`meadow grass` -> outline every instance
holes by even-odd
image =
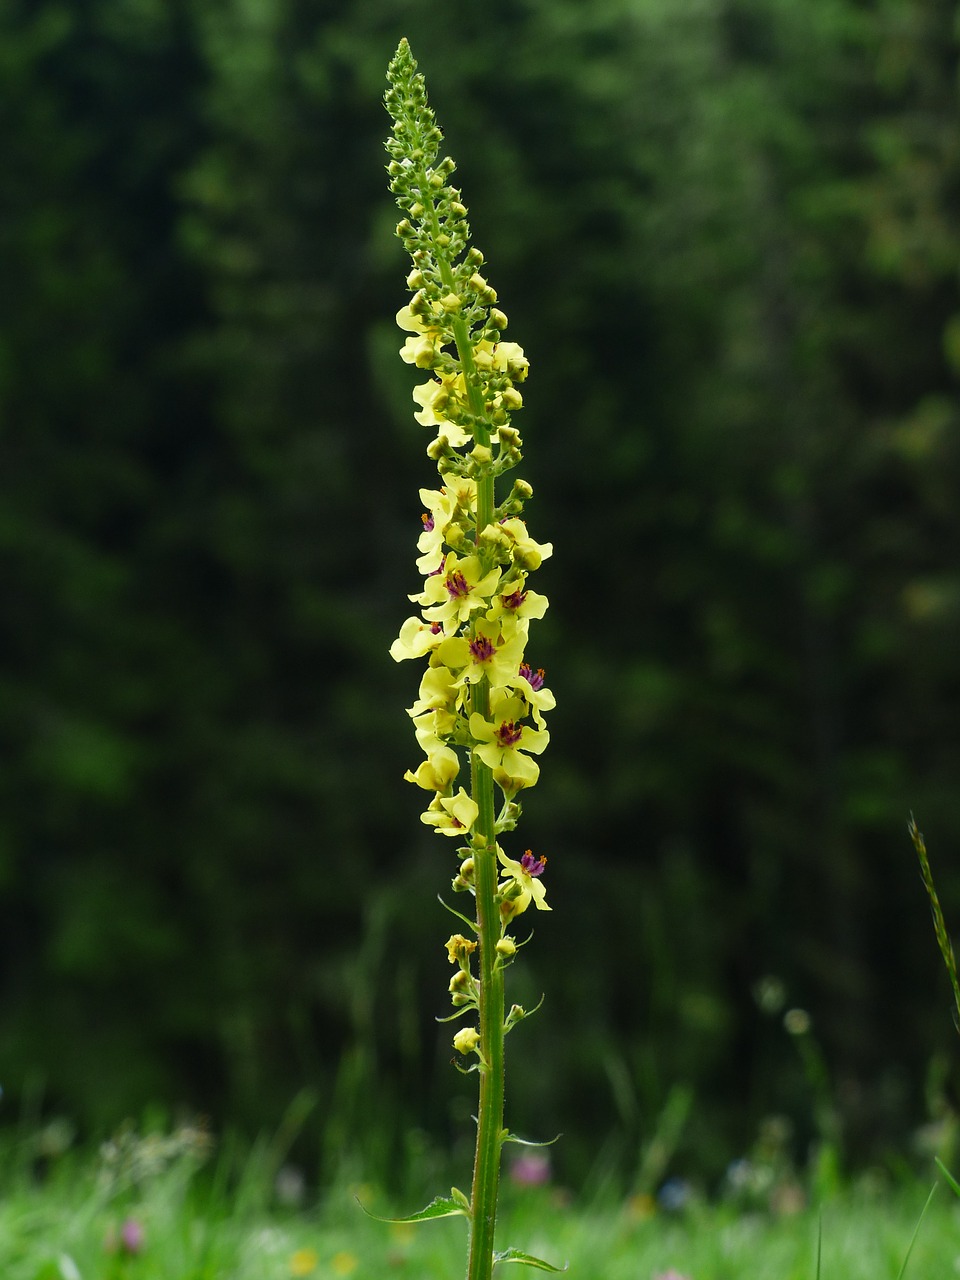
[[[202,1169],[190,1154],[135,1167],[105,1169],[103,1159],[69,1153],[45,1170],[11,1146],[0,1159],[0,1275],[5,1280],[285,1280],[290,1277],[381,1279],[392,1275],[444,1280],[463,1274],[463,1224],[454,1219],[417,1226],[387,1225],[365,1216],[357,1201],[383,1216],[413,1208],[366,1186],[343,1183],[294,1209],[277,1203],[275,1168],[260,1150],[239,1163],[234,1152],[220,1152]],[[935,1176],[928,1180],[881,1192],[864,1184],[838,1193],[826,1203],[781,1217],[695,1202],[679,1213],[654,1212],[647,1198],[578,1203],[575,1197],[547,1187],[506,1189],[498,1233],[500,1248],[512,1244],[563,1265],[583,1280],[651,1280],[668,1274],[690,1280],[816,1280],[818,1269],[822,1280],[911,1280],[926,1280],[960,1274],[960,1201],[941,1185],[921,1223],[906,1270],[902,1267]]]

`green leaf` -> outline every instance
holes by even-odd
[[[960,1198],[960,1184],[952,1175],[940,1159],[935,1156],[935,1161],[941,1173],[955,1194]]]
[[[548,1147],[555,1144],[562,1137],[562,1133],[557,1135],[552,1139],[546,1141],[526,1140],[504,1129],[500,1139],[504,1143],[512,1143],[523,1146],[537,1148],[544,1147]]]
[[[446,1017],[436,1017],[435,1021],[440,1024],[452,1022],[467,1013],[475,1013],[478,1007],[475,1003],[471,1003],[458,1008],[456,1012]]]
[[[915,1228],[908,1248],[896,1280],[902,1280],[906,1272],[908,1263],[918,1236],[921,1226],[937,1190],[938,1183],[934,1183],[926,1200]]]
[[[555,1266],[543,1260],[513,1248],[494,1254],[494,1265],[501,1263],[517,1263],[534,1267],[548,1272],[561,1273],[568,1269],[568,1263],[561,1267]]]
[[[474,933],[478,932],[477,924],[445,902],[443,898],[437,895],[437,899],[446,910],[461,921],[471,929]]]
[[[372,1213],[358,1200],[361,1208],[368,1216],[377,1221],[392,1224],[408,1224],[455,1216],[469,1216],[469,1204],[465,1196],[454,1187],[452,1198],[437,1197],[421,1211],[411,1215],[399,1217],[384,1217]]]
[[[822,1244],[822,1209],[818,1211],[818,1230],[817,1243],[816,1266],[816,1280],[821,1280]]]

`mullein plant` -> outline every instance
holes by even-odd
[[[502,1146],[515,1139],[504,1126],[504,1038],[529,1012],[505,1001],[505,974],[523,942],[514,937],[515,922],[530,908],[548,912],[544,881],[546,858],[528,850],[511,857],[500,840],[514,831],[521,813],[520,795],[539,781],[538,758],[549,742],[544,720],[555,699],[526,655],[530,622],[543,617],[548,601],[529,581],[553,547],[532,539],[522,515],[532,487],[518,478],[498,502],[498,483],[521,461],[521,438],[511,419],[521,407],[528,363],[520,346],[504,338],[508,320],[483,272],[484,255],[470,244],[466,207],[451,180],[456,164],[438,150],[443,139],[406,39],[389,65],[385,103],[394,125],[387,143],[389,184],[402,213],[396,232],[413,263],[406,282],[413,295],[396,317],[406,336],[400,358],[428,376],[413,392],[416,421],[432,433],[427,453],[439,469],[438,487],[419,491],[425,511],[417,544],[423,587],[409,597],[419,611],[404,622],[390,652],[394,660],[426,660],[417,700],[408,711],[424,759],[404,776],[429,796],[421,820],[454,846],[457,867],[451,888],[472,903],[472,915],[449,908],[460,924],[445,946],[454,973],[448,988],[454,1012],[447,1021],[463,1020],[452,1041],[460,1071],[477,1073],[479,1089],[475,1162],[470,1196],[456,1188],[404,1222],[462,1214],[470,1224],[467,1280],[488,1280],[496,1262],[519,1262],[551,1271],[559,1269],[514,1248],[495,1253],[494,1242]]]

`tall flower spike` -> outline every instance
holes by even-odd
[[[521,516],[532,487],[517,478],[498,506],[495,483],[522,460],[522,440],[511,419],[522,406],[528,363],[520,345],[503,338],[509,321],[484,273],[484,255],[471,245],[467,209],[451,181],[456,165],[439,151],[443,139],[406,39],[390,64],[385,104],[393,120],[387,171],[402,216],[395,230],[413,261],[406,283],[413,294],[395,317],[404,335],[401,360],[430,377],[413,389],[415,421],[433,433],[427,452],[439,469],[439,488],[419,491],[425,510],[413,539],[423,586],[409,596],[420,614],[405,621],[389,652],[395,660],[419,659],[427,663],[417,700],[409,710],[425,760],[404,776],[433,796],[421,819],[439,835],[455,838],[459,869],[452,888],[474,894],[477,944],[456,935],[447,945],[449,958],[462,966],[450,987],[455,1016],[475,1007],[480,1025],[459,1030],[453,1042],[459,1054],[475,1054],[480,1079],[476,1154],[471,1198],[455,1191],[450,1211],[466,1213],[471,1225],[468,1280],[491,1280],[503,1124],[504,1034],[512,1021],[504,1016],[504,960],[517,950],[507,930],[530,905],[546,911],[545,858],[508,858],[496,837],[514,829],[521,810],[515,796],[535,785],[541,772],[535,760],[549,743],[544,714],[555,705],[541,669],[525,656],[530,627],[547,609],[546,597],[528,588],[528,579],[552,553],[552,544],[535,542]],[[455,780],[470,773],[470,795]],[[478,950],[476,980],[469,967],[472,951]],[[495,786],[504,802],[497,817]]]

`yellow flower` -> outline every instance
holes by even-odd
[[[459,934],[454,934],[447,940],[446,946],[449,962],[453,964],[465,959],[477,949],[477,943]]]
[[[429,508],[423,517],[423,531],[420,535],[417,545],[422,554],[416,563],[421,573],[430,574],[443,562],[442,548],[444,536],[460,511],[469,517],[474,513],[476,498],[476,482],[468,478],[445,476],[444,486],[438,491],[420,489],[420,500]]]
[[[495,343],[485,340],[476,344],[474,351],[475,363],[479,369],[505,373],[512,382],[522,382],[527,376],[529,369],[529,363],[520,345],[510,341],[502,341]]]
[[[436,379],[413,388],[412,397],[422,408],[413,415],[420,425],[438,427],[454,448],[460,448],[472,439],[471,433],[445,416],[444,411],[450,404],[457,410],[462,405],[456,395],[462,383],[462,375],[438,374]]]
[[[430,624],[417,617],[410,617],[403,623],[399,635],[390,647],[389,654],[398,662],[406,659],[422,657],[442,642],[445,634],[439,623]]]
[[[336,1275],[341,1276],[348,1276],[356,1269],[359,1264],[359,1259],[351,1252],[344,1250],[334,1255],[330,1264]]]
[[[439,571],[428,578],[423,592],[409,598],[424,607],[424,618],[429,622],[437,622],[443,625],[457,625],[466,622],[474,612],[488,607],[501,575],[501,569],[495,568],[485,572],[478,556],[460,557],[449,551]]]
[[[415,736],[423,751],[429,756],[439,744],[449,744],[460,723],[461,719],[455,710],[441,707],[413,717]]]
[[[431,331],[420,335],[408,337],[400,351],[401,358],[407,363],[412,364],[419,368],[428,369],[433,368],[437,361],[441,347],[441,338],[437,331]]]
[[[528,849],[519,861],[507,857],[498,846],[497,853],[498,859],[504,868],[500,888],[512,902],[514,915],[524,911],[531,900],[539,910],[551,910],[545,899],[545,889],[539,878],[545,869],[547,858],[536,858]]]
[[[311,1274],[317,1267],[319,1262],[318,1254],[313,1249],[307,1248],[300,1248],[292,1255],[289,1261],[289,1270],[291,1275],[295,1277],[304,1277]]]
[[[404,775],[405,780],[413,782],[425,790],[437,792],[445,791],[459,771],[460,762],[456,752],[442,744],[438,739],[430,745],[427,756],[415,772],[407,770]]]
[[[539,619],[543,617],[548,607],[548,599],[543,595],[512,582],[510,590],[498,595],[493,599],[491,608],[485,616],[491,621],[501,618],[506,619],[511,618],[516,620]]]
[[[477,713],[471,714],[469,724],[470,732],[479,745],[474,748],[480,760],[494,770],[502,770],[513,778],[522,779],[524,786],[532,786],[539,776],[539,767],[523,753],[528,751],[538,755],[545,749],[549,741],[548,731],[534,729],[522,722],[527,710],[524,701],[516,696],[498,696],[496,690],[491,701],[492,724]]]
[[[541,730],[544,726],[543,712],[552,710],[556,706],[554,694],[544,685],[545,674],[542,668],[535,670],[523,661],[520,665],[517,675],[507,682],[531,708],[535,722]],[[438,646],[438,656],[442,648]]]
[[[434,368],[444,342],[443,333],[438,326],[428,324],[421,315],[413,312],[409,304],[398,311],[396,317],[398,325],[413,336],[407,338],[399,353],[405,362],[420,368]]]
[[[408,710],[408,714],[415,719],[430,711],[451,710],[455,708],[461,693],[460,684],[447,665],[443,665],[441,659],[441,665],[429,666],[423,676],[420,684],[417,702]]]
[[[443,473],[443,479],[444,483],[443,487],[445,492],[453,496],[458,507],[464,512],[473,513],[476,507],[477,481],[468,477],[460,476],[450,473]]]
[[[551,543],[539,544],[530,537],[527,531],[525,522],[518,517],[512,517],[484,530],[484,537],[492,537],[505,541],[509,544],[515,563],[525,570],[530,571],[536,570],[544,560],[552,556],[553,548]]]
[[[503,687],[518,679],[527,631],[518,627],[506,638],[498,625],[479,619],[471,637],[451,636],[436,649],[436,657],[439,662],[459,672],[457,683],[474,683],[487,676],[491,687]]]
[[[434,826],[437,833],[450,837],[463,837],[469,833],[479,814],[478,806],[462,787],[453,797],[436,796],[426,811],[421,815],[421,819],[425,824]]]

